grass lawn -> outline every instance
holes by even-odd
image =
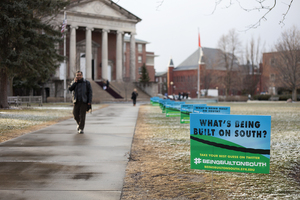
[[[235,103],[210,103],[207,105],[224,106],[229,106],[231,109],[231,114],[244,115],[271,115],[271,147],[270,174],[259,174],[224,172],[201,170],[194,170],[190,169],[190,139],[189,124],[180,124],[178,117],[166,117],[166,114],[161,112],[160,106],[145,105],[141,106],[132,148],[131,157],[127,170],[123,192],[123,199],[142,199],[146,197],[150,199],[211,199],[212,195],[215,199],[300,199],[300,107],[300,103],[271,102],[261,103]]]
[[[0,143],[8,140],[19,136],[29,132],[37,130],[46,126],[48,126],[58,122],[59,121],[71,118],[72,116],[72,111],[73,107],[72,103],[44,103],[43,106],[38,106],[38,104],[32,104],[32,106],[28,107],[24,104],[26,106],[12,107],[9,109],[0,109]],[[100,108],[104,105],[97,104],[93,104],[93,111]]]

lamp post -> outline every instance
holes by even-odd
[[[66,80],[67,78],[67,68],[66,64],[67,66],[66,59],[66,33],[63,33],[64,45],[64,58],[65,56],[64,61],[64,102],[66,102],[67,86]],[[66,9],[64,6],[64,16],[65,30],[67,25],[66,19],[67,21],[66,13]]]

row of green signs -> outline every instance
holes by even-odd
[[[154,97],[150,99],[152,105],[161,107],[162,113],[166,113],[166,117],[180,117],[180,124],[190,124],[190,148],[191,154],[190,161],[192,170],[193,169],[234,172],[255,173],[269,173],[270,165],[270,149],[271,127],[271,116],[251,115],[230,115],[230,107],[214,106],[208,106],[205,104],[185,104],[185,102],[178,102],[167,99],[162,99],[158,97]]]

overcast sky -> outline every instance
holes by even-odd
[[[277,0],[277,5],[266,17],[261,23],[259,27],[248,30],[248,27],[256,23],[268,11],[264,10],[259,11],[255,10],[250,12],[243,10],[235,0],[231,0],[234,4],[229,7],[229,0],[223,0],[214,11],[216,0],[154,0],[115,0],[113,1],[143,20],[137,24],[137,39],[148,41],[147,51],[154,52],[158,57],[155,58],[155,66],[156,72],[166,71],[169,60],[172,57],[175,67],[182,62],[198,48],[198,27],[200,31],[201,41],[201,47],[218,48],[218,41],[222,35],[228,34],[229,30],[234,28],[238,32],[240,40],[245,47],[253,36],[256,41],[259,36],[261,39],[261,44],[265,43],[264,47],[265,51],[271,51],[275,43],[280,37],[282,32],[290,28],[294,25],[300,30],[300,0],[294,0],[290,9],[284,21],[284,24],[279,24],[288,8],[288,3],[292,0]],[[243,7],[251,9],[259,6],[256,0],[238,0],[241,2],[247,2],[242,4]],[[275,0],[266,0],[268,6],[272,6]]]

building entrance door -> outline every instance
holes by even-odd
[[[86,78],[86,64],[85,53],[80,53],[80,72],[81,70],[83,74],[83,78]]]

